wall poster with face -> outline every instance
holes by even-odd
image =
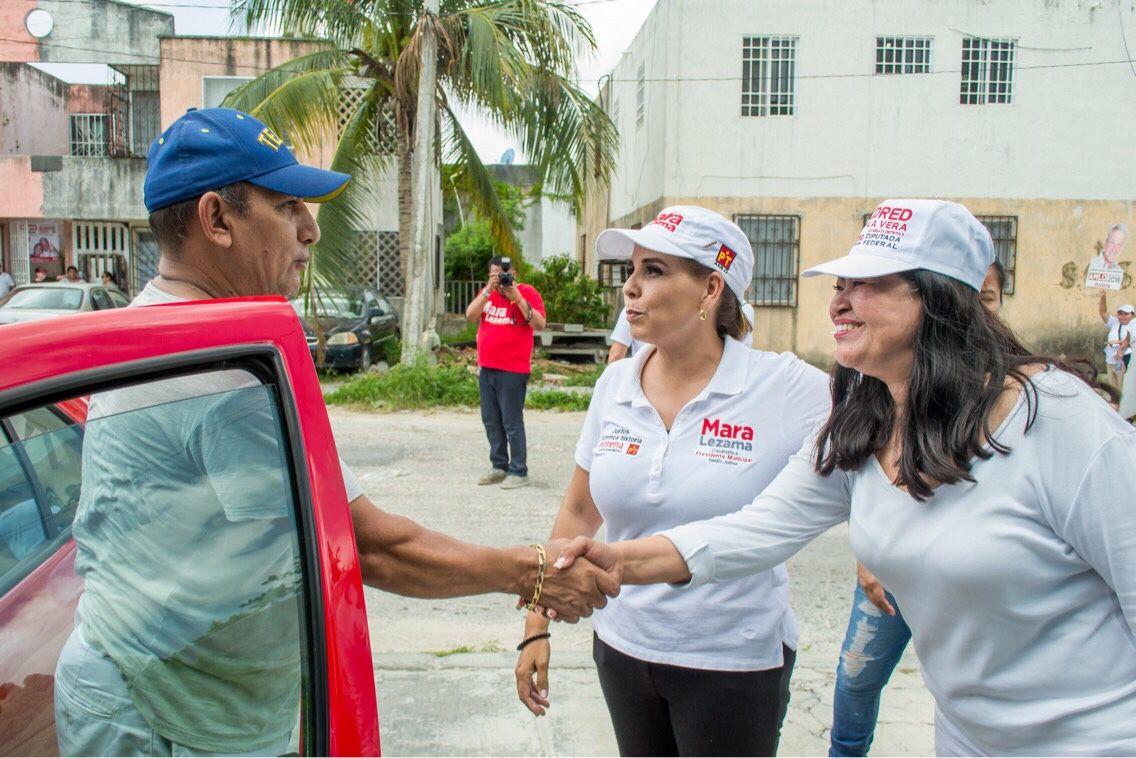
[[[1109,229],[1106,235],[1105,240],[1097,255],[1092,258],[1087,268],[1085,286],[1091,288],[1117,290],[1121,289],[1124,275],[1124,270],[1120,263],[1120,257],[1127,238],[1128,228],[1124,223],[1115,223]]]
[[[60,251],[60,222],[55,221],[27,222],[27,236],[30,266],[33,271],[38,267],[46,270],[49,276],[56,276],[62,274],[63,268],[62,257]]]

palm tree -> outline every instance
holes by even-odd
[[[466,194],[477,211],[491,223],[494,239],[502,253],[518,258],[520,250],[489,173],[479,159],[457,113],[479,111],[517,139],[546,191],[570,197],[578,207],[592,183],[606,182],[614,162],[617,142],[614,126],[601,109],[574,80],[576,51],[596,48],[588,22],[569,3],[556,0],[441,0],[438,15],[424,13],[421,0],[236,0],[233,12],[251,27],[272,23],[290,34],[326,41],[325,47],[274,68],[234,91],[225,103],[254,114],[303,149],[311,151],[336,140],[332,168],[357,175],[341,199],[322,205],[318,218],[324,235],[313,257],[312,277],[321,282],[342,281],[352,262],[356,229],[363,229],[375,201],[368,178],[394,164],[398,170],[399,256],[405,264],[410,253],[411,169],[420,58],[425,35],[433,35],[437,46],[437,143],[441,160],[455,168],[448,181]]]

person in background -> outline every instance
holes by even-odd
[[[898,664],[911,637],[911,632],[899,609],[895,599],[869,570],[857,561],[857,579],[851,612],[837,670],[835,686],[829,756],[867,756],[874,737],[882,692]],[[981,302],[989,313],[998,316],[1003,301],[1004,269],[996,259],[988,268],[979,293]]]
[[[47,272],[44,268],[40,267],[36,267],[34,270],[33,279],[34,282],[43,282],[47,281]]]
[[[979,289],[994,255],[990,233],[963,206],[939,200],[889,200],[875,210],[849,255],[803,272],[834,276],[837,284],[828,309],[836,345],[830,416],[824,426],[754,501],[735,513],[662,531],[650,537],[607,545],[580,536],[563,554],[560,566],[580,554],[621,574],[624,584],[683,582],[686,591],[752,574],[781,563],[825,530],[847,520],[852,551],[899,600],[919,653],[924,682],[936,701],[936,753],[942,755],[1136,755],[1136,483],[1136,430],[1118,416],[1075,372],[1030,350],[979,302]]]
[[[713,211],[688,205],[664,209],[653,222],[639,230],[607,229],[596,240],[599,259],[630,259],[630,275],[623,286],[631,337],[644,343],[632,358],[608,365],[596,386],[576,451],[576,467],[551,532],[555,538],[593,536],[603,524],[610,539],[631,539],[686,522],[736,511],[769,483],[829,409],[826,375],[792,355],[751,350],[741,304],[755,264],[751,246],[740,227]],[[594,620],[593,656],[621,755],[775,755],[786,709],[798,635],[785,566],[779,564],[746,579],[687,592],[668,587],[626,587]],[[516,669],[518,698],[537,716],[550,705],[548,618],[532,611],[527,615]]]
[[[117,284],[112,273],[109,271],[104,271],[101,276],[101,280],[103,285],[113,287],[117,287]]]
[[[610,335],[611,343],[606,363],[610,364],[625,357],[633,356],[640,344],[632,338],[625,307],[620,313]]]
[[[5,269],[2,261],[0,261],[0,301],[2,301],[15,286],[15,281],[9,272]]]
[[[523,412],[529,378],[535,331],[543,329],[546,323],[543,299],[538,291],[530,285],[519,283],[507,257],[495,256],[490,261],[488,283],[466,308],[467,322],[478,322],[477,347],[481,415],[489,443],[491,469],[477,481],[480,486],[501,483],[504,490],[528,486],[527,443]]]
[[[1106,291],[1102,290],[1099,297],[1098,307],[1100,317],[1108,330],[1104,350],[1107,377],[1109,382],[1119,389],[1123,388],[1123,380],[1132,355],[1132,344],[1130,326],[1136,309],[1130,304],[1123,304],[1117,308],[1115,315],[1110,315],[1108,311]]]
[[[59,281],[65,281],[71,283],[76,283],[81,281],[78,269],[73,265],[71,265],[66,268],[65,276],[59,278]]]

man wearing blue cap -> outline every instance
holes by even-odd
[[[247,371],[228,369],[146,383],[92,396],[85,441],[82,491],[74,525],[76,568],[85,582],[74,631],[61,654],[55,677],[57,735],[61,755],[279,754],[293,751],[302,680],[298,589],[304,583],[278,450],[271,398]],[[305,202],[327,201],[343,190],[350,176],[299,164],[279,136],[252,116],[230,109],[189,110],[151,146],[144,197],[161,254],[158,274],[132,302],[137,306],[228,297],[296,294],[319,229]],[[386,590],[422,597],[449,597],[500,591],[528,597],[542,576],[541,602],[571,619],[603,605],[619,589],[616,579],[591,564],[576,572],[547,571],[559,551],[528,547],[497,549],[467,544],[376,508],[341,461],[365,582]]]

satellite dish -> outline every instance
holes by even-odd
[[[512,165],[514,161],[515,157],[515,149],[509,148],[500,156],[499,163],[502,165]]]

